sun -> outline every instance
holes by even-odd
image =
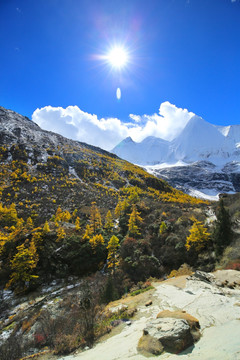
[[[124,67],[128,62],[128,54],[126,50],[122,47],[115,47],[111,49],[107,56],[107,60],[112,66],[114,68],[120,69]]]

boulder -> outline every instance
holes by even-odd
[[[190,327],[187,321],[183,319],[167,318],[157,318],[148,323],[146,327],[143,332],[143,335],[140,339],[138,345],[138,351],[146,352],[154,354],[158,353],[159,354],[164,351],[172,353],[179,353],[185,349],[193,345],[194,341],[191,331]]]
[[[149,353],[156,355],[160,355],[164,350],[164,349],[161,343],[158,339],[146,334],[141,337],[138,343],[138,345],[137,350],[142,353],[146,355]]]
[[[152,305],[152,300],[149,300],[149,301],[145,303],[146,308],[147,307],[151,305]]]
[[[199,340],[201,335],[199,329],[200,331],[200,327],[199,320],[191,315],[182,310],[173,311],[167,310],[163,310],[165,311],[161,311],[157,316],[157,318],[169,318],[169,317],[177,319],[182,319],[186,320],[190,327],[191,334],[195,343],[197,341]]]
[[[158,313],[157,318],[169,318],[169,317],[177,319],[183,319],[187,321],[190,326],[191,329],[200,329],[200,327],[199,320],[191,315],[187,313],[183,310],[172,311],[168,310],[165,310]]]

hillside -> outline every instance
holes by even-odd
[[[41,130],[38,126],[28,119],[11,111],[0,108],[0,136],[1,146],[0,150],[1,162],[1,171],[0,184],[3,203],[15,203],[20,216],[26,217],[30,215],[42,222],[55,213],[59,205],[71,212],[77,207],[90,205],[95,200],[100,206],[104,195],[104,209],[109,202],[109,209],[116,205],[116,199],[122,188],[128,185],[135,185],[145,191],[150,187],[165,193],[174,191],[166,182],[157,179],[140,168],[120,159],[116,156],[98,148],[65,138],[57,134]]]
[[[192,268],[212,271],[221,259],[222,252],[229,243],[217,243],[212,236],[217,205],[191,197],[173,188],[165,182],[148,173],[141,168],[98,148],[67,139],[55,133],[44,131],[28,119],[9,110],[0,107],[1,170],[0,177],[0,297],[0,354],[4,360],[15,360],[43,349],[46,345],[57,354],[67,353],[81,346],[92,345],[94,340],[108,331],[110,322],[116,319],[102,313],[105,304],[120,297],[127,292],[143,292],[151,286],[150,277],[161,278],[182,266],[190,272]],[[237,227],[238,209],[237,204],[231,212]],[[13,342],[16,334],[20,342]],[[238,244],[238,234],[233,238]],[[201,235],[194,235],[197,228]],[[232,257],[237,265],[239,259]],[[226,259],[224,265],[228,265],[227,254]],[[128,317],[133,314],[122,314]]]

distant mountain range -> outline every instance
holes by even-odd
[[[126,138],[115,147],[112,152],[124,159],[139,165],[143,166],[151,173],[161,178],[165,179],[172,185],[190,194],[205,197],[213,197],[220,193],[225,192],[230,193],[240,191],[240,125],[220,126],[216,126],[195,115],[189,121],[183,130],[176,138],[171,141],[167,141],[156,137],[148,137],[139,143],[134,142],[130,137]]]

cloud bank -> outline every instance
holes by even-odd
[[[65,109],[61,107],[56,107],[48,106],[35,110],[32,116],[32,120],[45,130],[56,132],[66,137],[100,147],[107,150],[110,150],[126,137],[131,136],[133,140],[139,142],[148,136],[155,136],[167,140],[171,140],[176,137],[185,126],[189,120],[194,114],[186,109],[179,108],[169,102],[165,102],[160,105],[159,112],[151,115],[139,115],[129,114],[130,121],[125,123],[116,118],[98,118],[97,115],[88,113],[83,111],[77,106],[69,106]]]

